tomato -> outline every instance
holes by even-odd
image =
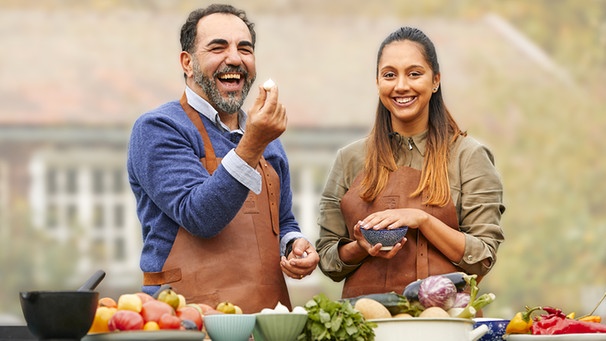
[[[99,306],[96,310],[94,319],[92,324],[89,330],[89,333],[94,333],[109,332],[109,321],[114,314],[117,310],[116,308],[112,308],[105,306]]]
[[[158,330],[160,329],[158,323],[154,321],[149,321],[147,322],[146,322],[143,328],[143,330],[149,331]]]
[[[142,316],[138,313],[133,311],[127,310],[117,310],[113,315],[108,322],[108,326],[110,331],[120,331],[137,330],[141,330],[144,325],[144,321]]]
[[[142,292],[137,292],[136,295],[140,297],[143,304],[149,301],[155,300],[154,297],[146,293]]]
[[[180,329],[181,325],[181,319],[175,315],[164,313],[160,318],[158,322],[160,329]]]
[[[179,308],[176,312],[177,316],[182,320],[189,320],[195,323],[198,329],[198,330],[202,330],[203,323],[202,316],[199,310],[191,306],[186,306]]]
[[[211,306],[206,304],[200,303],[198,303],[198,305],[201,309],[202,311],[202,315],[217,314],[222,314],[222,313]]]
[[[176,313],[171,306],[166,303],[156,300],[152,300],[147,302],[142,305],[141,313],[140,313],[143,318],[145,322],[152,321],[158,322],[162,315],[167,314],[173,315]]]
[[[98,300],[98,307],[102,307],[117,308],[117,303],[113,298],[109,297],[103,297]]]
[[[120,310],[128,310],[133,311],[138,313],[141,311],[142,305],[142,301],[140,297],[138,295],[134,294],[122,294],[118,299],[117,305],[117,309]]]

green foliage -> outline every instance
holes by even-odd
[[[329,341],[370,341],[374,340],[375,334],[373,329],[377,324],[365,320],[361,313],[354,309],[348,301],[334,301],[329,299],[323,294],[318,294],[305,304],[305,308],[308,312],[309,317],[305,328],[302,334],[298,338],[299,341],[320,341],[324,340]]]

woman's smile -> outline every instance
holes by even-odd
[[[418,98],[415,96],[408,96],[406,97],[394,97],[393,100],[395,101],[397,105],[402,106],[409,106]]]

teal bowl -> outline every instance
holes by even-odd
[[[214,314],[212,315],[205,315],[203,321],[204,325],[209,336],[214,341],[249,341],[250,337],[255,326],[256,318],[255,314]]]

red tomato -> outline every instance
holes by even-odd
[[[108,322],[109,330],[112,331],[118,331],[139,330],[143,329],[144,323],[143,317],[138,313],[133,311],[125,310],[120,310],[115,312]]]
[[[200,311],[193,307],[189,306],[185,306],[180,308],[176,311],[177,316],[182,320],[189,320],[195,323],[198,329],[198,330],[202,330],[203,323],[202,316],[200,312]]]
[[[213,314],[222,313],[211,306],[207,304],[199,303],[198,304],[199,306],[202,310],[202,314],[205,315]]]
[[[181,325],[181,319],[178,317],[174,315],[166,313],[161,316],[158,322],[160,329],[180,329]]]
[[[143,318],[145,322],[152,321],[158,322],[161,316],[165,314],[169,314],[174,315],[175,313],[172,307],[165,302],[159,301],[154,299],[150,301],[146,302],[142,305],[142,309],[140,313]]]
[[[142,292],[137,292],[136,295],[140,297],[142,301],[142,303],[145,303],[149,301],[155,300],[152,296],[146,293]]]

